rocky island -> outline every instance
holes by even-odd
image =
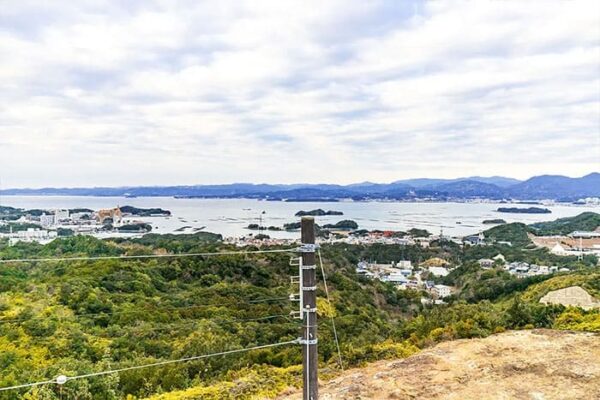
[[[534,207],[522,208],[514,207],[501,207],[497,209],[497,212],[506,213],[512,213],[535,214],[548,214],[552,212],[548,209],[546,208]]]
[[[339,211],[331,211],[333,210],[326,211],[322,209],[314,209],[316,210],[307,211],[303,211],[303,210],[299,211],[294,215],[298,217],[307,216],[322,216],[343,215],[343,212]]]

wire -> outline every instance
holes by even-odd
[[[285,296],[287,297],[280,297],[268,298],[253,300],[248,301],[248,303],[253,304],[268,302],[272,301],[287,300],[289,301],[290,300],[289,296]]]
[[[341,352],[338,338],[337,331],[334,318],[334,314],[332,312],[331,317],[331,322],[338,354],[339,364],[342,371],[344,370]],[[326,293],[327,301],[330,307],[332,307],[325,273],[324,269],[323,262],[320,250],[318,250],[318,256],[325,289]]]
[[[0,259],[0,264],[33,262],[72,261],[83,261],[106,260],[111,260],[116,259],[120,260],[133,259],[171,258],[192,257],[214,256],[250,254],[271,253],[280,253],[297,251],[295,249],[275,249],[271,250],[236,251],[194,253],[184,253],[162,254],[140,255],[99,256],[61,257],[63,258],[36,258],[14,259]]]
[[[118,373],[133,370],[134,370],[183,362],[186,362],[217,356],[233,354],[248,351],[268,348],[299,343],[298,339],[294,340],[240,349],[232,350],[216,353],[202,355],[189,357],[173,360],[169,360],[147,364],[140,365],[104,371],[80,375],[68,377],[64,377],[65,381],[63,383],[68,381],[93,377]],[[31,383],[12,386],[0,388],[0,391],[5,391],[54,383],[58,383],[59,377],[52,380]]]

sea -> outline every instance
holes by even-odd
[[[245,228],[250,224],[261,224],[265,226],[279,226],[300,220],[294,215],[301,210],[323,209],[343,212],[343,216],[328,216],[316,217],[317,224],[335,223],[343,219],[351,219],[358,223],[360,229],[404,231],[413,228],[426,229],[435,234],[443,233],[449,236],[463,236],[477,233],[492,226],[483,224],[484,220],[501,218],[508,222],[519,222],[530,223],[574,216],[586,211],[600,212],[600,206],[565,204],[537,206],[551,209],[551,214],[514,214],[497,212],[498,207],[530,207],[530,204],[519,204],[484,202],[402,202],[380,201],[356,202],[349,201],[331,202],[288,202],[245,199],[179,199],[171,197],[141,197],[137,198],[76,196],[1,196],[0,205],[29,209],[58,209],[87,208],[95,210],[128,205],[140,208],[161,208],[171,211],[171,217],[141,217],[137,219],[152,224],[154,233],[189,233],[201,231],[218,233],[226,237],[242,237],[254,232]],[[272,238],[297,238],[298,232],[267,231]]]

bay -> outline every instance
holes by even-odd
[[[318,209],[341,211],[345,215],[316,217],[318,224],[334,223],[344,219],[355,219],[361,229],[400,230],[419,228],[438,234],[442,228],[445,235],[460,236],[477,233],[490,227],[481,223],[487,219],[501,218],[509,222],[519,222],[530,223],[574,216],[586,211],[600,212],[600,206],[584,206],[563,204],[542,206],[551,210],[552,214],[517,214],[497,213],[495,209],[512,205],[505,203],[467,202],[385,202],[381,201],[361,202],[281,202],[246,199],[177,199],[170,197],[144,197],[136,198],[112,197],[51,196],[1,196],[0,205],[30,209],[89,208],[95,210],[127,205],[143,208],[162,208],[172,211],[172,217],[140,217],[139,219],[152,224],[154,233],[174,233],[182,227],[191,227],[181,232],[188,233],[199,230],[221,234],[225,237],[240,237],[256,231],[247,230],[246,226],[252,223],[258,224],[262,215],[262,226],[278,226],[300,220],[295,215],[296,211]],[[298,238],[298,232],[266,231],[273,238]],[[531,205],[513,204],[512,206],[527,207]]]

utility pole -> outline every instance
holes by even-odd
[[[301,222],[301,240],[302,244],[301,277],[300,281],[302,294],[303,318],[302,348],[303,354],[303,400],[318,400],[318,376],[317,323],[316,286],[315,229],[314,217],[302,217]]]

